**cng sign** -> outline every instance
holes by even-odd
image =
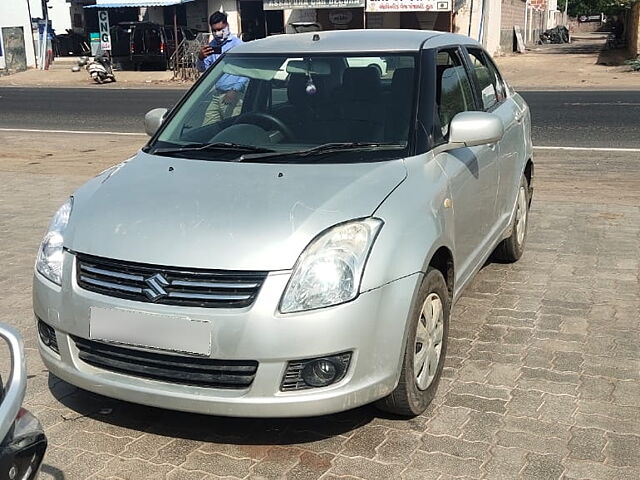
[[[102,10],[98,12],[99,30],[100,36],[100,40],[101,50],[111,50],[111,40],[109,30],[109,24],[108,11]]]

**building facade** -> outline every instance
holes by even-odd
[[[28,2],[18,2],[0,1],[0,73],[6,73],[24,70],[30,67],[36,67],[36,53],[34,45],[31,20],[31,14]]]

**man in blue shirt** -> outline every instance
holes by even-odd
[[[212,94],[212,101],[205,113],[204,124],[213,123],[240,113],[242,105],[242,97],[249,78],[223,73],[215,84]],[[221,55],[243,42],[236,36],[231,34],[225,13],[217,11],[210,16],[209,22],[214,39],[208,44],[203,46],[199,52],[196,67],[201,72],[205,71],[216,62]]]

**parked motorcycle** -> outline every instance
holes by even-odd
[[[111,65],[111,61],[106,57],[98,55],[94,58],[95,59],[86,66],[87,70],[92,79],[97,83],[101,84],[108,80],[115,83],[116,79]]]

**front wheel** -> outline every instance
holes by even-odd
[[[424,278],[415,304],[412,309],[400,378],[397,386],[391,394],[377,402],[377,408],[394,414],[412,417],[422,414],[434,398],[442,373],[447,345],[451,299],[444,277],[440,271],[430,268]]]
[[[528,227],[530,198],[529,197],[529,184],[524,174],[521,179],[516,202],[516,209],[512,226],[512,232],[510,236],[499,244],[495,251],[495,255],[499,260],[510,263],[514,262],[520,259],[524,251],[524,249]]]

